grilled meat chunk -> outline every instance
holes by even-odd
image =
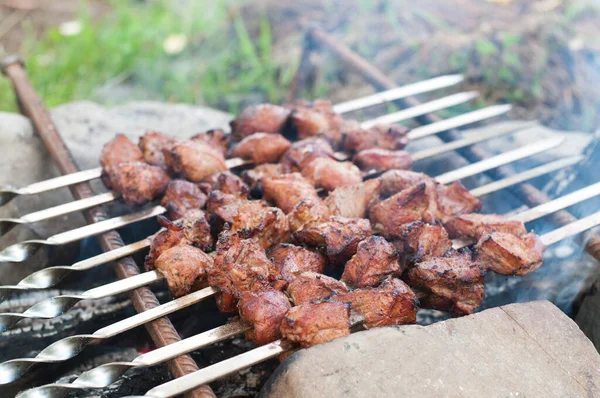
[[[268,177],[273,177],[282,175],[282,169],[281,164],[262,164],[250,169],[244,170],[241,175],[242,179],[256,196],[258,197],[262,196],[262,179]]]
[[[186,238],[181,224],[172,222],[163,216],[158,216],[157,219],[159,223],[163,228],[156,233],[151,239],[149,254],[145,258],[145,266],[146,270],[154,269],[154,265],[156,260],[162,253],[170,248],[180,244],[189,244]]]
[[[185,180],[176,179],[170,181],[167,186],[165,193],[160,204],[166,208],[168,217],[172,220],[176,220],[182,218],[187,211],[193,209],[200,209],[205,206],[208,197],[201,191],[197,185]]]
[[[478,263],[472,261],[468,253],[455,253],[451,255],[431,258],[416,265],[408,271],[407,281],[410,286],[421,290],[425,293],[425,297],[420,299],[423,308],[431,308],[443,311],[447,311],[456,316],[470,314],[480,305],[484,297],[483,279],[485,272]]]
[[[479,239],[484,232],[490,233],[495,231],[508,233],[517,236],[521,236],[527,234],[524,224],[520,221],[507,219],[506,217],[496,214],[480,214],[474,213],[472,214],[463,214],[453,218],[446,223],[445,227],[448,233],[451,238],[469,237],[475,239]]]
[[[416,263],[424,261],[434,257],[439,257],[443,256],[452,249],[452,242],[449,238],[447,232],[443,226],[439,224],[429,224],[419,221],[403,226],[399,234],[400,239],[394,242],[397,248],[401,251],[404,265],[409,267]]]
[[[163,151],[166,163],[174,172],[182,174],[186,179],[195,182],[200,182],[205,178],[215,173],[228,170],[224,157],[218,150],[211,147],[207,144],[199,141],[183,141],[174,144]]]
[[[246,332],[246,339],[250,340],[260,346],[271,342],[281,338],[280,326],[285,314],[290,310],[291,306],[287,298],[282,292],[275,290],[271,290],[257,293],[251,292],[245,292],[241,294],[238,304],[239,311],[242,318],[252,323],[253,328]]]
[[[298,343],[303,347],[309,347],[336,339],[350,334],[350,305],[342,302],[332,302],[327,301],[318,303],[307,303],[294,307],[288,311],[281,324],[281,333],[284,338],[292,342]]]
[[[155,262],[155,268],[165,276],[171,294],[175,297],[183,296],[202,286],[208,271],[213,266],[213,259],[201,250],[195,247],[186,245],[178,245],[168,249],[161,254]]]
[[[296,205],[291,212],[287,215],[291,232],[296,232],[301,230],[310,225],[328,220],[331,215],[331,211],[329,209],[319,197],[310,197],[303,200]]]
[[[262,178],[263,195],[264,199],[272,201],[287,214],[292,211],[299,202],[307,198],[317,198],[318,195],[313,185],[301,175],[297,173],[292,173],[279,176]]]
[[[378,148],[364,149],[355,155],[352,160],[354,164],[364,171],[368,171],[372,170],[379,172],[397,169],[411,169],[413,162],[412,156],[408,152],[400,150],[395,151]]]
[[[220,190],[223,193],[236,195],[240,197],[247,197],[250,191],[250,189],[242,179],[229,171],[223,171],[211,175],[202,180],[202,184],[205,190],[209,192]]]
[[[223,292],[238,298],[242,292],[258,292],[271,290],[270,282],[281,278],[274,264],[266,257],[264,249],[256,242],[250,239],[243,239],[237,234],[225,230],[219,236],[217,244],[217,254],[215,258],[214,265],[209,272],[208,280],[210,285],[218,287]]]
[[[294,239],[298,242],[311,246],[324,249],[327,257],[331,265],[342,265],[356,253],[358,243],[371,235],[371,226],[368,220],[364,219],[351,219],[333,216],[327,221],[320,223],[311,225],[304,229],[293,234]]]
[[[265,206],[263,202],[259,201],[243,201],[237,208],[237,213],[233,218],[233,222],[231,228],[231,232],[238,232],[244,239],[252,239],[259,243],[265,250],[277,243],[288,241],[290,237],[289,225],[288,220],[283,212],[278,208]]]
[[[313,103],[309,103],[302,106],[296,106],[291,113],[290,118],[291,125],[295,128],[298,138],[302,139],[319,136],[323,137],[337,147],[341,144],[343,138],[341,129],[344,122],[340,115],[335,113],[329,101],[318,100]]]
[[[334,156],[333,149],[327,141],[321,138],[310,138],[294,142],[281,158],[282,171],[285,173],[299,172],[303,170],[306,165],[316,158],[325,157],[330,158]]]
[[[372,236],[358,243],[356,254],[346,263],[344,271],[341,277],[342,281],[353,287],[361,288],[378,286],[382,280],[389,276],[400,276],[401,272],[397,253],[394,247],[382,237],[378,236]]]
[[[380,188],[380,195],[382,199],[388,198],[406,189],[424,182],[430,182],[434,184],[436,183],[434,179],[423,173],[416,172],[409,170],[390,170],[381,175],[378,179],[381,183]]]
[[[204,143],[221,153],[224,157],[228,152],[231,138],[230,134],[225,133],[222,129],[211,129],[204,133],[200,133],[193,136],[191,138],[192,141]]]
[[[445,223],[451,219],[459,215],[470,213],[481,210],[482,205],[480,201],[469,193],[461,183],[455,182],[450,185],[437,184],[436,186],[437,200],[440,212],[439,220]]]
[[[229,154],[233,157],[239,157],[243,159],[250,160],[255,164],[274,163],[278,162],[281,157],[289,148],[291,144],[286,138],[278,134],[256,133],[244,138]]]
[[[194,209],[186,212],[181,220],[182,229],[186,240],[192,245],[199,248],[204,251],[208,251],[212,249],[214,244],[210,226],[205,213],[199,209]]]
[[[378,287],[357,289],[348,293],[335,295],[330,298],[331,301],[337,301],[350,303],[352,310],[363,316],[365,320],[363,324],[366,328],[397,325],[412,324],[416,323],[416,316],[419,306],[419,302],[414,292],[402,281],[396,278],[388,277]]]
[[[163,151],[164,149],[169,147],[175,143],[176,139],[173,137],[168,136],[155,131],[147,131],[139,140],[138,145],[142,152],[143,152],[144,160],[147,163],[164,168],[167,168]]]
[[[302,169],[302,176],[312,183],[317,188],[323,188],[329,192],[339,187],[362,183],[362,175],[359,169],[351,162],[341,162],[328,157],[321,157],[313,160]]]
[[[340,281],[328,276],[319,273],[311,272],[305,272],[295,277],[288,285],[286,292],[295,306],[312,301],[319,301],[324,300],[333,295],[348,292],[348,288]]]
[[[124,163],[129,162],[144,162],[144,155],[140,149],[130,140],[122,134],[117,134],[115,137],[104,145],[100,157],[100,163],[104,169]]]
[[[210,192],[208,196],[207,205],[207,212],[216,229],[220,231],[223,227],[225,223],[233,224],[234,218],[238,213],[238,207],[243,203],[247,201],[245,198],[238,195],[230,194],[226,194],[218,190]]]
[[[399,150],[405,147],[408,143],[408,139],[407,135],[408,131],[406,127],[399,125],[377,125],[363,130],[359,125],[354,128],[349,128],[345,130],[344,150],[354,154],[366,149],[379,148],[389,150]]]
[[[372,179],[356,184],[340,187],[330,192],[324,201],[331,211],[332,215],[340,216],[350,218],[366,218],[368,208],[376,202],[381,183],[380,179]]]
[[[169,176],[164,169],[142,162],[126,162],[103,169],[106,175],[103,181],[110,189],[121,194],[125,203],[133,206],[142,205],[155,199],[165,191],[170,180]]]
[[[325,258],[320,254],[292,244],[284,243],[280,243],[271,247],[267,252],[267,256],[275,265],[278,269],[283,279],[288,282],[294,279],[298,275],[308,271],[316,273],[323,273],[325,268],[326,262]]]
[[[281,132],[289,118],[290,110],[280,106],[269,104],[258,104],[260,105],[251,106],[242,111],[230,124],[234,141],[240,141],[246,137],[255,133],[261,132],[269,134],[277,134]]]
[[[237,306],[238,301],[234,295],[222,292],[218,292],[215,297],[216,304],[219,311],[224,314],[231,314],[239,312]]]
[[[534,271],[542,265],[545,246],[533,232],[518,237],[510,233],[496,231],[489,233],[484,231],[476,246],[477,259],[486,269],[494,271],[501,274],[510,275],[525,275]]]

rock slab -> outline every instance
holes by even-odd
[[[531,303],[514,304],[487,310],[470,316],[449,320],[424,327],[414,325],[398,327],[380,328],[353,334],[345,338],[297,352],[281,365],[261,391],[263,397],[412,397],[600,397],[600,355],[574,322],[548,301],[536,301]]]

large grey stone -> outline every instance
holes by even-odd
[[[297,352],[279,367],[261,392],[262,397],[442,397],[600,397],[600,356],[575,323],[550,302],[537,301],[523,304],[513,304],[488,310],[466,317],[449,320],[428,326],[407,326],[382,328],[356,333],[339,340]]]

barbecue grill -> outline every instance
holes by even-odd
[[[213,393],[205,384],[278,355],[290,348],[284,341],[276,341],[200,370],[187,353],[239,335],[250,327],[245,321],[235,321],[183,340],[166,316],[214,296],[219,290],[209,287],[161,304],[147,286],[164,278],[158,271],[141,272],[130,256],[149,246],[149,238],[126,245],[115,229],[154,217],[167,211],[160,205],[115,218],[109,218],[99,206],[119,199],[116,193],[94,194],[86,182],[101,176],[101,169],[79,171],[71,159],[69,152],[28,80],[20,62],[14,58],[5,62],[4,71],[13,83],[23,113],[30,118],[64,176],[19,188],[8,188],[0,191],[0,201],[3,205],[18,195],[32,195],[61,187],[69,187],[76,201],[16,218],[0,220],[0,230],[2,234],[19,224],[33,223],[77,211],[83,211],[89,225],[40,240],[25,241],[0,250],[0,261],[23,262],[43,246],[59,247],[88,237],[97,236],[104,253],[68,266],[55,266],[42,269],[13,286],[0,286],[0,299],[4,300],[16,292],[47,289],[55,285],[68,274],[86,271],[112,261],[116,262],[115,270],[120,280],[74,295],[64,295],[41,301],[22,313],[0,313],[0,331],[6,331],[24,319],[50,319],[64,314],[80,300],[96,300],[127,291],[138,314],[116,322],[91,334],[72,336],[54,343],[43,350],[34,358],[19,358],[0,363],[0,384],[13,383],[26,374],[30,367],[39,363],[51,364],[71,360],[90,344],[99,343],[138,326],[144,325],[158,348],[127,362],[107,363],[84,373],[69,383],[56,383],[23,392],[22,397],[58,397],[77,389],[107,387],[130,368],[151,366],[168,361],[170,371],[175,379],[148,391],[147,396],[168,397],[191,391],[192,396],[207,396]],[[586,231],[600,223],[600,212],[578,220],[563,209],[600,194],[600,184],[595,184],[552,201],[526,181],[576,164],[583,158],[576,156],[560,159],[517,173],[506,165],[559,146],[563,140],[555,139],[529,145],[494,156],[488,155],[475,144],[526,130],[533,124],[524,124],[466,138],[454,129],[501,115],[511,108],[504,105],[490,107],[442,120],[429,113],[470,101],[477,95],[471,92],[455,94],[423,104],[417,103],[411,96],[460,83],[461,76],[445,76],[397,88],[383,74],[320,30],[311,30],[293,89],[302,85],[303,65],[316,44],[327,47],[383,92],[337,105],[336,111],[344,113],[387,102],[398,102],[405,109],[365,122],[365,125],[416,118],[424,126],[413,129],[410,134],[413,140],[436,134],[447,144],[412,153],[414,162],[455,151],[472,163],[436,176],[437,181],[446,184],[486,172],[495,180],[471,190],[472,195],[480,197],[509,188],[532,208],[511,216],[526,223],[550,215],[560,227],[541,236],[544,243],[550,245],[570,236]],[[593,234],[587,234],[587,250],[600,261],[600,240]],[[227,162],[230,168],[244,166],[247,162],[232,159]],[[357,316],[352,321],[357,324],[363,320]],[[454,242],[457,248],[465,242]]]

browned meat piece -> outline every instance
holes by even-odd
[[[490,270],[507,275],[525,275],[538,269],[543,264],[543,254],[545,250],[545,246],[533,232],[519,237],[509,233],[501,232],[484,232],[476,245],[477,259],[481,265]]]
[[[169,176],[164,169],[142,162],[125,162],[117,165],[108,167],[104,170],[109,182],[107,186],[114,191],[120,193],[125,203],[133,206],[142,205],[155,199],[165,191],[170,180]]]
[[[350,218],[365,218],[367,215],[367,211],[377,200],[381,182],[379,179],[371,179],[361,183],[337,188],[328,194],[325,199],[325,203],[334,215]]]
[[[434,257],[440,257],[445,255],[448,251],[452,249],[452,242],[449,238],[447,232],[443,226],[439,224],[428,224],[418,221],[407,225],[402,228],[399,235],[400,239],[395,242],[403,255],[404,265],[411,266],[416,263],[424,261]]]
[[[437,200],[441,215],[438,218],[444,223],[459,215],[469,213],[480,210],[482,206],[480,201],[474,197],[459,182],[455,182],[452,184],[447,186],[439,184],[436,185]]]
[[[319,273],[309,272],[304,272],[293,279],[287,286],[286,292],[293,304],[297,306],[310,301],[322,301],[333,295],[348,292],[348,288],[340,281],[328,276]]]
[[[378,148],[390,150],[398,150],[404,148],[408,143],[407,135],[408,131],[406,127],[399,125],[377,125],[367,129],[360,128],[360,125],[353,128],[346,128],[344,146],[344,150],[352,153],[356,153],[366,149],[374,148]]]
[[[327,221],[331,215],[331,211],[329,209],[319,197],[310,197],[303,200],[296,205],[291,212],[287,215],[291,232],[296,232],[301,230],[312,224]]]
[[[218,288],[225,293],[238,297],[242,292],[258,292],[272,290],[269,282],[279,280],[280,276],[276,267],[266,256],[263,248],[256,241],[249,239],[243,239],[238,235],[225,230],[219,236],[216,255],[213,268],[209,272],[209,284]]]
[[[321,138],[309,138],[293,143],[281,159],[282,171],[285,173],[301,172],[305,166],[313,160],[320,157],[326,157],[330,158],[334,156],[334,153],[332,148],[327,141]]]
[[[229,171],[224,171],[213,174],[205,178],[202,183],[207,184],[209,192],[220,190],[223,193],[236,195],[242,197],[247,197],[250,191],[248,186],[244,183],[242,179]]]
[[[243,111],[230,123],[233,137],[235,141],[240,141],[244,138],[255,133],[260,132],[271,134],[277,134],[281,132],[287,121],[290,111],[284,107],[268,104],[259,104],[261,105],[250,106]]]
[[[191,137],[191,141],[202,142],[207,144],[212,148],[218,150],[224,157],[228,153],[231,136],[220,129],[213,129],[205,132],[197,134]]]
[[[103,168],[108,168],[112,166],[116,166],[121,163],[130,162],[144,162],[144,156],[141,150],[130,140],[125,136],[121,134],[117,134],[113,139],[105,144],[101,152],[100,161]]]
[[[328,221],[312,225],[300,231],[294,233],[293,236],[296,241],[313,247],[324,248],[327,257],[331,265],[342,265],[356,253],[358,243],[371,235],[371,226],[368,220],[364,219],[351,219],[333,216]]]
[[[480,265],[470,260],[470,254],[466,253],[460,254],[456,252],[450,256],[432,258],[417,264],[408,271],[407,281],[410,286],[421,290],[427,295],[423,298],[419,298],[423,308],[431,308],[443,311],[447,311],[456,316],[470,314],[480,305],[484,297],[483,279],[485,272]]]
[[[254,192],[258,191],[260,197],[262,194],[262,179],[268,177],[273,177],[282,175],[282,169],[281,164],[262,164],[248,170],[244,170],[241,175],[244,182],[248,185],[250,189]]]
[[[287,214],[292,211],[294,207],[301,201],[307,198],[313,197],[318,197],[315,187],[301,175],[297,173],[292,173],[279,176],[263,178],[262,181],[264,199],[272,201]]]
[[[363,324],[366,328],[397,325],[412,324],[416,323],[416,316],[419,306],[419,302],[414,292],[402,281],[395,278],[389,277],[377,287],[357,289],[348,293],[332,296],[330,300],[350,303],[352,310],[363,316],[365,320]]]
[[[145,266],[146,270],[154,269],[154,264],[157,258],[165,251],[170,248],[180,244],[189,244],[185,237],[183,229],[181,225],[173,222],[162,216],[158,216],[157,219],[159,223],[163,228],[154,235],[151,239],[149,254],[145,258]]]
[[[244,201],[237,207],[237,213],[234,217],[231,227],[231,232],[238,232],[244,239],[253,239],[266,249],[277,243],[288,241],[290,237],[289,224],[285,214],[278,208],[265,206],[262,201]]]
[[[231,151],[230,155],[233,157],[239,157],[243,159],[250,160],[256,164],[273,163],[278,162],[281,157],[289,148],[291,144],[286,138],[278,134],[256,133],[246,137]]]
[[[204,251],[208,251],[212,249],[214,244],[210,226],[206,217],[206,215],[201,209],[194,209],[186,212],[181,220],[183,232],[186,240],[192,245],[199,248]]]
[[[292,342],[298,343],[303,347],[309,347],[336,339],[350,334],[350,305],[342,302],[332,302],[327,301],[318,303],[307,303],[294,307],[288,311],[281,324],[281,333],[284,338]]]
[[[344,122],[340,115],[334,112],[331,104],[327,105],[326,101],[320,100],[315,104],[307,104],[295,108],[290,115],[290,120],[292,125],[295,129],[299,139],[303,139],[318,136],[324,137],[336,147],[340,145],[342,141],[342,133],[341,129]]]
[[[167,165],[176,173],[180,173],[187,179],[194,182],[200,182],[205,178],[215,173],[222,171],[227,171],[227,167],[224,157],[218,150],[211,148],[208,144],[197,141],[187,141],[183,142],[179,142],[169,147],[163,151]]]
[[[169,182],[160,204],[166,208],[168,217],[172,220],[180,219],[188,210],[195,209],[199,209],[205,206],[208,197],[199,189],[197,185],[188,181],[176,179]]]
[[[271,247],[267,252],[267,256],[275,265],[279,270],[283,279],[289,282],[294,279],[295,276],[308,271],[316,273],[323,273],[325,268],[326,262],[325,258],[320,254],[301,247],[286,243],[281,243]]]
[[[227,194],[217,190],[218,191],[213,191],[208,195],[207,206],[207,212],[212,223],[214,223],[215,228],[220,231],[225,223],[233,224],[234,218],[238,213],[238,207],[243,203],[247,201],[245,198],[237,195]]]
[[[302,176],[308,180],[317,188],[323,188],[328,191],[332,191],[336,188],[355,184],[362,182],[362,174],[359,168],[355,166],[352,162],[341,162],[331,158],[325,157],[321,157],[313,160],[302,169]]]
[[[434,179],[425,174],[408,170],[391,170],[381,175],[378,179],[381,181],[380,194],[382,198],[387,198],[416,185],[423,182],[430,182],[435,185],[435,179]]]
[[[413,162],[412,156],[408,152],[399,150],[395,151],[378,148],[364,149],[355,155],[352,160],[361,170],[368,171],[373,170],[379,172],[397,169],[411,169]]]
[[[203,282],[206,282],[205,278],[208,271],[213,265],[213,259],[201,250],[192,246],[184,245],[177,245],[163,252],[155,262],[155,268],[164,275],[171,293],[175,297],[184,296],[192,291],[201,287]]]
[[[527,233],[524,224],[520,221],[508,219],[502,215],[494,214],[480,214],[475,213],[471,214],[463,214],[453,218],[444,225],[451,238],[468,237],[478,239],[485,232],[491,233],[495,231],[509,233],[516,236],[521,236]]]
[[[382,237],[378,236],[371,236],[358,244],[356,253],[346,264],[341,280],[349,285],[357,288],[378,286],[382,280],[389,276],[398,276],[402,273],[398,261],[398,256],[394,247]]]
[[[374,230],[387,237],[392,238],[400,236],[402,226],[417,221],[422,221],[431,223],[435,222],[439,214],[438,208],[435,199],[435,187],[430,183],[421,183],[412,187],[408,188],[393,196],[373,206],[370,210],[370,219]]]
[[[235,296],[226,293],[220,292],[215,297],[217,307],[220,312],[224,314],[232,314],[238,312],[237,303],[238,302]]]
[[[242,293],[239,300],[238,307],[242,318],[252,323],[253,328],[246,332],[246,339],[250,340],[260,346],[271,342],[281,338],[280,325],[285,315],[291,307],[287,298],[282,292],[275,290],[271,290],[258,293],[248,292]]]
[[[168,136],[155,131],[147,131],[139,140],[138,145],[142,152],[146,163],[165,168],[167,167],[163,151],[164,149],[169,147],[175,143],[176,139],[173,137]]]

